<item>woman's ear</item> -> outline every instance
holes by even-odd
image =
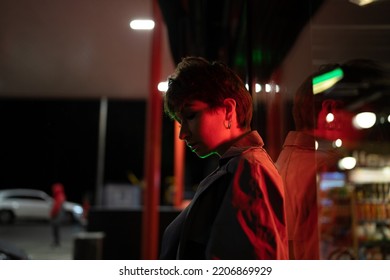
[[[236,113],[236,101],[232,98],[226,98],[223,103],[224,103],[225,110],[226,114],[225,117],[227,121],[232,121],[232,120]]]

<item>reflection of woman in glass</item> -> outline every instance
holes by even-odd
[[[344,247],[351,247],[350,225],[345,222],[345,217],[339,215],[336,210],[342,208],[342,201],[346,200],[347,194],[341,195],[340,185],[336,187],[337,193],[337,199],[333,199],[329,195],[333,186],[327,184],[327,189],[322,189],[317,183],[324,180],[327,171],[334,176],[340,176],[337,164],[341,157],[347,155],[349,150],[356,149],[364,137],[364,131],[353,126],[353,117],[359,112],[363,111],[369,103],[385,96],[379,95],[384,79],[384,70],[373,61],[362,59],[355,59],[340,65],[336,64],[323,65],[320,69],[306,78],[294,94],[293,115],[296,130],[288,133],[281,152],[276,162],[284,182],[285,194],[285,201],[290,259],[306,260],[313,259],[345,258],[350,257],[350,252]],[[340,141],[339,147],[336,141]]]
[[[161,254],[161,259],[287,259],[287,241],[283,200],[283,188],[281,179],[273,163],[263,147],[263,141],[257,132],[250,129],[252,114],[252,100],[241,79],[231,70],[224,65],[216,62],[211,63],[201,58],[188,57],[178,65],[175,74],[169,78],[169,88],[165,96],[165,108],[167,113],[181,125],[179,137],[186,142],[187,146],[202,159],[213,154],[220,157],[219,167],[201,182],[191,203],[167,228],[164,235]]]

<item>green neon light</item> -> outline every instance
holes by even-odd
[[[235,64],[239,66],[244,66],[245,64],[245,59],[242,54],[240,54],[236,56],[235,59]]]
[[[323,82],[330,79],[334,79],[335,78],[339,80],[344,76],[343,72],[341,68],[337,68],[331,71],[320,75],[313,78],[313,85],[315,85],[319,83]]]
[[[255,50],[254,50],[252,54],[252,59],[254,63],[261,63],[263,59],[263,54],[261,50],[259,49]]]
[[[317,76],[313,78],[312,82],[313,86],[313,93],[316,94],[324,91],[328,89],[338,82],[338,81],[342,79],[344,75],[343,71],[341,68],[337,68],[333,70],[323,74]]]

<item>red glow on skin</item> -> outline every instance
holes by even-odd
[[[207,103],[200,101],[193,101],[185,106],[180,114],[177,115],[180,123],[180,129],[179,138],[185,141],[188,147],[200,157],[203,158],[207,157],[213,154],[221,154],[221,148],[228,138],[228,130],[224,127],[225,115],[225,111],[223,108],[211,109]]]

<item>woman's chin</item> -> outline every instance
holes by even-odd
[[[206,158],[214,154],[214,152],[211,152],[207,151],[209,152],[202,151],[198,149],[197,150],[193,150],[194,153],[200,158]]]

